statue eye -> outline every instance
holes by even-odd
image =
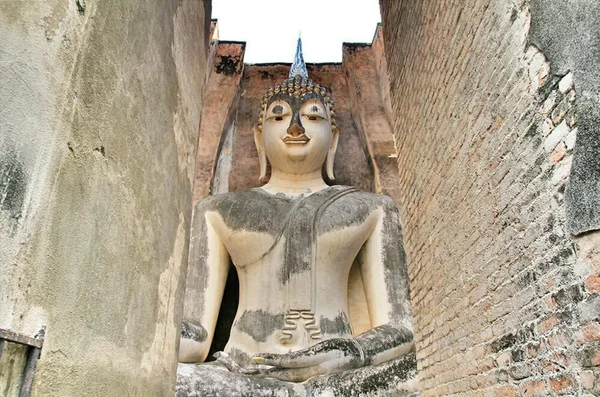
[[[283,119],[283,117],[281,116],[276,116],[274,119],[277,121],[282,121]]]
[[[322,117],[318,115],[307,115],[308,119],[312,121],[316,121],[322,119]]]

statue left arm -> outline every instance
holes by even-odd
[[[406,259],[398,209],[395,203],[389,196],[382,195],[377,197],[381,200],[380,215],[377,226],[359,253],[360,267],[371,321],[374,328],[358,336],[367,357],[368,364],[378,364],[406,354],[413,348],[412,315],[410,307],[410,292]]]
[[[253,357],[254,362],[274,366],[264,374],[286,381],[303,381],[313,376],[344,371],[369,365],[375,365],[406,354],[413,349],[413,338],[409,296],[408,278],[398,210],[392,199],[386,196],[377,196],[380,201],[378,223],[371,235],[365,243],[358,256],[371,320],[373,328],[353,338],[335,338],[323,341],[307,349],[285,354],[259,354]]]

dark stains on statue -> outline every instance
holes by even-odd
[[[372,366],[330,375],[316,376],[302,383],[290,383],[267,377],[247,376],[227,371],[221,370],[222,364],[216,363],[212,365],[179,364],[176,391],[177,397],[205,395],[209,396],[218,395],[237,395],[245,397],[271,397],[277,395],[296,397],[316,396],[328,393],[335,389],[335,396],[378,395],[394,395],[403,396],[414,395],[414,390],[403,390],[400,385],[416,377],[417,370],[415,353],[410,353],[401,357],[376,366]]]
[[[417,374],[416,356],[414,352],[409,354],[376,366],[371,366],[352,371],[347,371],[339,374],[333,375],[314,377],[305,382],[306,388],[306,395],[311,396],[319,395],[326,390],[335,390],[337,396],[350,396],[354,395],[367,396],[381,395],[414,396],[414,390],[403,390],[399,385],[408,380],[416,378]]]
[[[281,284],[287,284],[291,276],[311,270],[314,266],[313,248],[317,235],[351,226],[363,224],[371,213],[380,207],[384,210],[382,237],[382,258],[390,302],[394,306],[390,313],[391,322],[400,323],[410,317],[408,276],[400,226],[399,215],[392,199],[386,196],[356,191],[350,191],[344,186],[332,186],[301,199],[293,199],[280,194],[272,195],[259,188],[250,190],[212,196],[198,202],[194,219],[196,232],[191,243],[191,252],[202,264],[206,259],[206,222],[203,214],[207,212],[218,212],[230,230],[245,230],[268,234],[275,237],[282,235],[286,244],[284,262],[278,275]],[[198,274],[193,281],[202,289],[206,284],[207,275]],[[258,338],[265,338],[269,335],[258,331]],[[280,319],[279,323],[283,323],[283,314]]]
[[[305,393],[297,394],[295,385],[267,377],[249,376],[240,374],[226,370],[223,364],[217,362],[202,365],[186,364],[179,364],[178,369],[176,392],[176,397],[207,396],[231,396],[231,395],[243,397],[272,397],[277,395],[281,395],[293,397],[298,396],[306,396]]]
[[[181,329],[181,337],[186,339],[190,339],[198,342],[202,342],[206,340],[207,336],[207,332],[203,326],[190,321],[183,321]]]
[[[312,227],[316,209],[311,203],[310,199],[313,195],[308,198],[295,209],[291,215],[285,231],[285,259],[279,275],[282,283],[286,284],[292,275],[306,271],[311,270],[314,235]]]
[[[276,236],[282,233],[288,216],[296,204],[303,198],[293,199],[282,194],[272,195],[259,188],[241,191],[211,196],[198,202],[194,213],[199,214],[214,211],[220,214],[228,228],[232,230],[245,230],[268,234]],[[362,192],[355,192],[339,199],[327,207],[317,224],[319,234],[349,226],[358,225],[364,222],[371,211],[381,205],[381,195]],[[328,193],[338,192],[348,187],[340,186],[333,186],[309,196],[311,197]],[[205,223],[203,217],[196,215],[199,223]]]
[[[344,186],[333,186],[310,195],[299,202],[291,213],[284,232],[286,244],[285,251],[285,261],[279,275],[282,284],[287,284],[292,275],[311,270],[314,266],[314,252],[317,239],[317,234],[326,217],[322,215],[336,203],[351,192],[356,192],[355,188]],[[341,206],[339,211],[333,211],[334,216],[326,218],[344,218],[345,213]],[[360,215],[360,211],[351,211],[352,219]],[[362,219],[366,219],[367,212]]]
[[[260,310],[255,311],[245,311],[235,323],[233,326],[249,335],[255,340],[259,342],[265,342],[269,336],[277,330],[282,329],[284,324],[284,314],[273,314]]]
[[[243,367],[247,367],[253,364],[251,362],[251,357],[246,353],[236,348],[232,348],[230,349],[229,349],[228,353],[233,359],[238,364]]]
[[[359,335],[355,339],[360,345],[365,357],[366,365],[370,364],[377,354],[387,351],[395,347],[411,342],[413,339],[413,335],[411,331],[402,326],[394,326],[386,324],[371,329]]]
[[[193,340],[197,342],[205,342],[207,335],[206,331],[202,325],[195,323],[191,321],[184,321],[181,325],[181,337],[187,339]]]
[[[273,236],[284,235],[286,243],[286,259],[279,276],[281,283],[286,285],[291,275],[311,269],[313,258],[312,246],[315,232],[320,234],[364,223],[370,213],[378,207],[395,207],[391,199],[385,200],[386,196],[356,191],[329,202],[330,198],[349,189],[344,186],[332,186],[304,198],[293,199],[281,194],[272,195],[259,188],[208,197],[198,203],[196,210],[197,224],[196,228],[198,237],[204,235],[206,227],[203,217],[198,214],[215,211],[221,215],[227,227],[233,230],[245,230],[268,234]],[[398,259],[394,264],[400,266],[400,273],[406,273],[404,255],[401,241],[391,243],[389,260]],[[385,231],[394,233],[394,227],[398,228],[398,220],[394,219]],[[391,234],[390,239],[398,239],[398,234]],[[318,211],[327,203],[317,220]],[[197,251],[194,255],[205,255],[205,253]],[[315,225],[317,230],[312,230]],[[391,215],[397,216],[397,212]],[[192,246],[196,246],[194,240]]]
[[[321,234],[336,230],[342,229],[347,227],[356,226],[363,224],[372,211],[376,209],[379,205],[381,195],[357,191],[340,198],[330,205],[323,213],[317,225],[318,233]]]
[[[281,115],[283,112],[283,107],[280,105],[276,105],[272,110],[273,113],[276,114]]]
[[[385,199],[384,206],[385,215],[384,219],[382,235],[383,258],[385,277],[385,281],[388,286],[389,301],[393,306],[389,313],[391,321],[399,323],[406,319],[411,318],[411,315],[409,303],[410,289],[408,282],[408,274],[405,253],[398,209],[392,199],[386,196],[381,196]]]
[[[326,317],[321,316],[319,322],[321,331],[325,334],[346,335],[352,335],[352,328],[349,320],[345,313],[341,312],[337,316],[332,319],[324,318]]]
[[[227,227],[233,230],[245,230],[269,234],[276,236],[283,228],[286,217],[293,207],[294,201],[282,194],[272,195],[265,192],[261,189],[248,190],[214,196],[202,201],[209,201],[206,206],[206,211],[216,210],[222,217]]]

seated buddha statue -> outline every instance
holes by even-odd
[[[305,383],[325,375],[331,384],[339,374],[379,365],[406,355],[413,350],[413,340],[408,281],[398,210],[392,199],[384,195],[360,191],[354,187],[325,184],[322,169],[333,180],[333,166],[340,133],[335,123],[334,103],[330,91],[309,80],[299,41],[296,57],[288,78],[263,95],[254,137],[260,164],[260,179],[265,180],[268,162],[271,167],[270,179],[262,187],[210,196],[198,202],[195,208],[178,368],[178,395],[272,395],[273,390],[285,390],[290,395],[311,395]],[[215,362],[205,363],[213,338],[230,264],[235,267],[239,280],[239,304],[227,344]],[[356,260],[359,264],[372,328],[354,336],[348,308],[348,284],[350,268]]]

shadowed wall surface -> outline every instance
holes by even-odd
[[[46,337],[35,380],[34,395],[53,396],[97,395],[167,395],[173,393],[178,339],[188,247],[197,138],[201,114],[211,2],[184,0],[165,2],[79,1],[0,2],[0,126],[0,327],[34,336],[45,325]]]

